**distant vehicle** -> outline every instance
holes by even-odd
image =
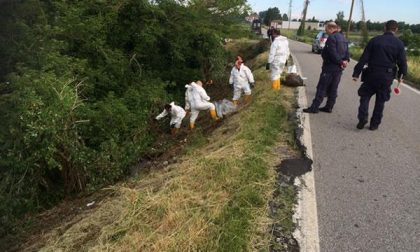
[[[327,42],[328,34],[324,31],[320,31],[315,37],[312,44],[312,52],[321,53],[323,49],[325,46],[326,40]]]
[[[255,19],[253,21],[252,20],[251,29],[255,34],[260,35],[262,34],[261,29],[261,21],[259,19]]]

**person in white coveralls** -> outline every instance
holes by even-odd
[[[189,128],[191,129],[195,129],[195,122],[197,118],[200,111],[205,110],[209,110],[211,117],[215,120],[219,119],[216,114],[215,105],[210,102],[210,98],[207,94],[205,90],[202,86],[202,81],[196,81],[186,85],[185,102],[185,110],[191,111]]]
[[[169,104],[165,104],[163,112],[154,119],[159,120],[170,114],[171,118],[170,122],[171,134],[175,135],[180,127],[183,119],[186,115],[186,111],[181,107],[174,104],[176,103],[173,102]]]
[[[271,69],[272,88],[276,90],[280,90],[280,77],[290,53],[288,39],[285,37],[280,35],[280,31],[275,28],[272,32],[272,36],[275,38],[270,48],[270,52],[267,65],[267,70]]]
[[[229,82],[230,85],[233,85],[233,104],[237,105],[243,91],[244,95],[245,102],[249,101],[251,97],[251,87],[253,87],[255,83],[253,75],[251,71],[248,67],[244,65],[241,57],[238,55],[235,64],[231,71]]]

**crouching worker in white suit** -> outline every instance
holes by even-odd
[[[170,126],[172,135],[175,135],[180,127],[183,119],[186,115],[186,111],[181,107],[176,105],[173,102],[169,104],[165,104],[163,112],[160,114],[154,119],[159,120],[161,119],[169,114],[171,115]]]
[[[289,44],[287,38],[283,36],[280,36],[280,30],[274,29],[272,33],[274,38],[274,40],[270,48],[270,52],[267,65],[267,70],[271,68],[271,72],[272,88],[276,90],[280,90],[280,77],[290,53],[289,48]]]
[[[190,122],[189,126],[191,130],[195,128],[195,122],[197,118],[200,111],[205,110],[209,110],[211,116],[214,120],[218,120],[215,109],[215,105],[210,102],[210,98],[202,86],[202,81],[197,81],[186,85],[185,101],[186,105],[185,106],[185,110],[191,110]]]
[[[229,82],[230,85],[233,85],[233,103],[238,106],[238,101],[240,98],[243,91],[244,93],[244,98],[245,102],[249,101],[251,97],[251,87],[253,87],[255,83],[253,75],[251,71],[248,67],[244,65],[241,57],[237,55],[237,59],[234,66],[231,71]]]

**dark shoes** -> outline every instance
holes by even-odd
[[[358,124],[357,125],[357,129],[363,129],[365,125],[366,125],[368,121],[366,120],[360,120]]]
[[[332,111],[332,109],[327,107],[323,107],[318,109],[315,109],[311,107],[308,108],[304,109],[303,108],[303,112],[308,113],[318,113],[320,111],[328,113],[331,113]]]
[[[317,113],[320,111],[318,109],[314,109],[310,107],[308,108],[303,109],[303,112],[306,113]]]
[[[320,111],[328,113],[331,113],[332,111],[332,109],[327,107],[321,107],[323,108],[319,108],[319,112]]]
[[[358,124],[357,125],[357,129],[363,129],[365,125],[366,125],[368,121],[366,120],[360,120]],[[369,127],[369,130],[373,131],[378,129],[378,126],[380,125],[373,124],[371,123]]]

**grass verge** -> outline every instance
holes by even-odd
[[[288,118],[293,109],[294,97],[294,89],[285,87],[279,92],[272,92],[267,70],[262,69],[268,53],[264,53],[252,60],[257,86],[253,91],[253,99],[251,103],[240,108],[239,112],[228,118],[210,135],[206,136],[198,129],[192,139],[199,139],[190,142],[188,150],[178,161],[158,170],[153,169],[147,173],[141,173],[135,180],[108,188],[115,195],[97,203],[96,207],[76,217],[57,228],[43,235],[38,244],[34,242],[25,247],[30,250],[39,249],[45,251],[74,251],[78,250],[111,251],[268,251],[273,239],[268,231],[272,221],[269,217],[268,202],[272,199],[275,185],[276,175],[274,168],[284,158],[293,153],[294,138],[293,133],[293,125]],[[294,226],[292,219],[294,200],[294,188],[283,188],[284,192],[281,202],[284,204],[281,223],[284,223],[284,232],[292,233]]]

